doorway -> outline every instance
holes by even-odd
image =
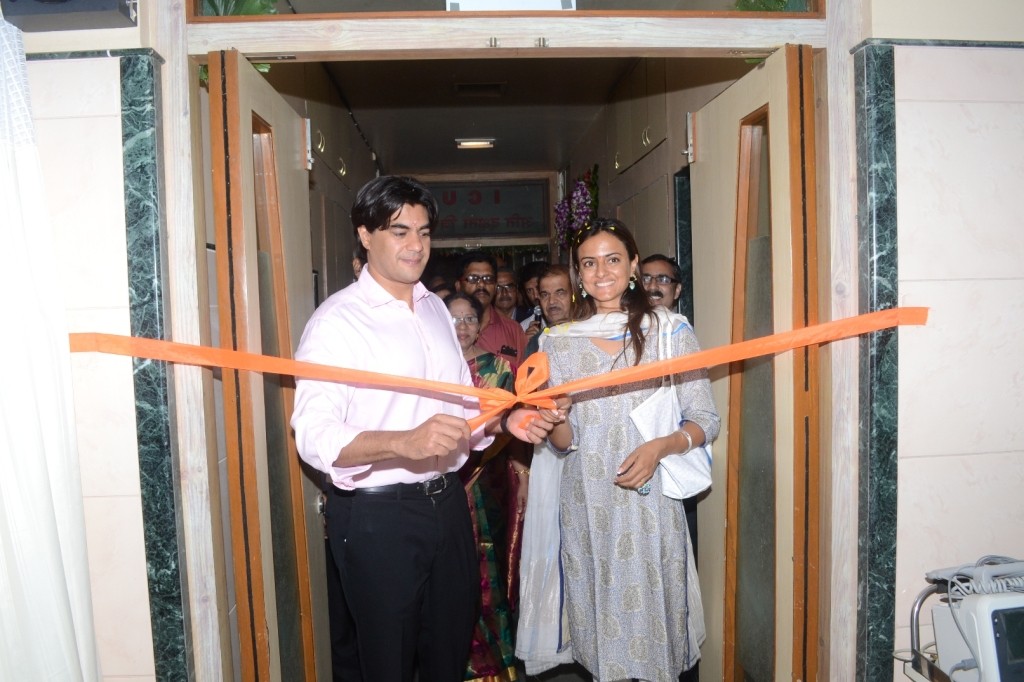
[[[660,178],[671,178],[678,170],[678,160],[674,158],[685,145],[681,143],[686,137],[686,129],[675,126],[667,129],[665,139],[621,171],[614,174],[603,189],[602,205],[608,207],[608,214],[619,213],[637,199],[645,190],[656,185]],[[588,129],[578,139],[577,149],[570,152],[569,167],[585,168],[597,163],[614,170],[614,163],[608,161],[604,136]],[[728,83],[717,81],[698,83],[680,98],[683,106],[695,110],[718,95]],[[724,560],[724,552],[705,544],[702,553],[702,566],[713,566]],[[705,600],[716,605],[712,608],[724,608],[724,588],[718,585],[706,593]],[[698,306],[713,306],[719,293],[703,291],[695,294]],[[666,226],[674,225],[670,198],[666,191],[664,198],[664,216]],[[703,671],[712,679],[716,679],[716,668],[721,666],[721,662],[709,664]],[[705,346],[719,345],[712,340],[701,338]],[[414,172],[415,169],[394,168],[393,172]],[[699,62],[691,59],[693,69],[699,69]],[[715,629],[709,629],[713,638],[717,635]],[[662,234],[655,230],[653,234],[657,237]],[[716,581],[712,580],[708,583],[714,587]],[[743,70],[749,70],[752,66],[746,65]]]

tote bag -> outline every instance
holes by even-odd
[[[660,461],[662,493],[674,499],[685,499],[700,493],[710,487],[712,454],[710,443],[693,448],[685,453],[667,455]],[[683,414],[675,386],[676,376],[664,377],[661,386],[646,400],[635,408],[630,414],[631,419],[645,441],[666,436],[678,430],[683,420]],[[658,344],[658,360],[668,359],[671,355],[671,332],[681,323],[687,323],[685,317],[668,313],[660,309],[656,311],[659,323]]]

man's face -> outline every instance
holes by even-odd
[[[476,297],[485,308],[491,305],[496,289],[495,272],[488,262],[476,262],[468,265],[457,283],[458,290],[465,292]]]
[[[568,275],[553,275],[539,280],[539,302],[545,319],[549,325],[560,324],[569,321],[571,289]]]
[[[527,298],[527,301],[530,306],[535,306],[539,304],[538,278],[534,277],[525,281],[523,285],[523,289]]]
[[[650,299],[652,305],[656,306],[660,305],[670,309],[675,307],[676,302],[681,294],[681,285],[675,278],[673,267],[668,263],[660,260],[641,265],[642,281]]]
[[[517,292],[515,278],[511,273],[505,272],[499,272],[497,276],[496,285],[496,293],[494,301],[494,307],[505,314],[509,314],[515,307],[517,303]]]
[[[391,217],[389,227],[370,232],[364,225],[357,229],[362,245],[368,250],[367,261],[371,274],[383,288],[397,298],[402,298],[422,275],[430,254],[431,236],[426,208],[421,205],[406,205]]]

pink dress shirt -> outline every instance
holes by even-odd
[[[418,282],[413,289],[413,309],[384,290],[370,274],[367,265],[356,282],[329,297],[315,312],[305,327],[295,358],[303,361],[472,386],[472,378],[454,332],[450,314],[440,299]],[[395,459],[349,467],[333,466],[341,450],[363,431],[410,430],[440,412],[468,419],[480,413],[477,399],[405,389],[380,389],[367,386],[299,379],[296,383],[295,405],[291,423],[302,460],[329,475],[336,486],[346,489],[425,481],[442,473],[457,471],[466,460],[471,446],[467,441],[447,457],[418,460]],[[482,449],[492,441],[480,429],[472,434],[472,449]]]

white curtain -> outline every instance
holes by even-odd
[[[46,196],[31,122],[24,48],[19,30],[4,20],[0,12],[0,282],[0,556],[0,681],[98,680],[99,675],[92,618],[82,501],[71,394],[70,357],[62,294],[53,271],[55,258],[50,224],[45,211]]]

